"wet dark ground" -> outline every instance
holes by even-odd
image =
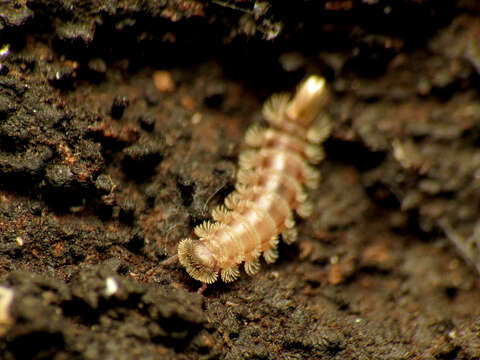
[[[480,8],[475,1],[296,1],[292,2],[212,1],[94,1],[47,0],[0,2],[0,359],[480,359],[479,255],[480,181]],[[261,105],[270,93],[293,90],[300,80],[312,72],[327,77],[333,96],[326,109],[334,123],[333,134],[326,143],[327,159],[320,166],[324,177],[319,189],[309,193],[315,205],[313,217],[299,222],[299,242],[280,248],[280,260],[251,278],[243,274],[238,282],[209,286],[202,296],[195,292],[200,286],[177,265],[159,267],[161,261],[175,252],[175,246],[231,191],[244,132],[250,124],[261,121]]]

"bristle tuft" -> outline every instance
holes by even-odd
[[[287,244],[291,244],[297,240],[298,234],[298,230],[295,228],[291,228],[282,233],[282,237],[283,241]]]
[[[260,263],[258,258],[256,258],[250,261],[246,262],[245,261],[244,268],[246,273],[250,276],[252,276],[258,273],[260,269]]]
[[[192,239],[186,238],[179,243],[178,248],[178,254],[179,260],[182,266],[184,266],[188,274],[193,278],[204,283],[210,284],[215,282],[218,277],[218,272],[205,266],[199,262],[194,253],[194,247],[195,245]]]
[[[239,276],[240,274],[240,270],[239,272],[238,266],[235,266],[230,268],[221,270],[221,278],[223,282],[228,283],[235,281]]]
[[[271,124],[274,125],[280,123],[284,121],[285,112],[289,102],[289,94],[275,94],[270,97],[265,103],[262,110],[264,118]]]
[[[266,128],[260,125],[256,124],[254,124],[247,129],[245,136],[245,142],[248,146],[253,147],[260,147],[263,143],[264,136],[265,134]]]
[[[313,204],[309,201],[305,201],[299,205],[296,211],[299,216],[303,218],[307,218],[307,217],[311,216],[311,215],[313,211]]]

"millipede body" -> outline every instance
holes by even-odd
[[[277,246],[280,237],[287,243],[295,242],[297,235],[293,211],[302,217],[308,217],[312,211],[312,204],[308,202],[304,187],[315,188],[319,181],[319,172],[310,165],[321,161],[324,156],[321,144],[330,133],[330,123],[325,115],[319,116],[328,96],[325,80],[317,76],[311,76],[300,85],[292,100],[287,94],[274,94],[264,105],[263,114],[270,126],[262,127],[255,125],[248,129],[245,138],[247,150],[240,154],[235,190],[225,200],[224,205],[217,206],[212,212],[213,221],[206,221],[195,228],[194,232],[198,239],[185,238],[178,245],[178,259],[190,276],[206,284],[215,282],[219,275],[224,282],[232,282],[238,278],[240,264],[244,263],[245,272],[249,275],[255,275],[260,269],[260,255],[268,263],[274,263],[278,257]]]

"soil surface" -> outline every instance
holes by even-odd
[[[0,1],[0,359],[480,359],[480,224],[480,6],[477,1],[389,0],[274,1],[72,0]],[[326,77],[333,96],[325,109],[333,121],[333,131],[325,146],[327,158],[319,167],[324,177],[319,189],[308,193],[315,206],[312,218],[298,221],[299,239],[294,245],[280,245],[280,259],[252,278],[244,274],[235,283],[210,285],[202,295],[195,293],[201,284],[191,279],[179,264],[160,266],[160,262],[175,253],[176,246],[233,189],[237,161],[246,128],[262,121],[261,104],[273,92],[290,91],[310,73]]]

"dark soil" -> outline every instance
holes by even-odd
[[[0,1],[0,359],[480,359],[480,224],[480,29],[480,6],[477,1],[389,0],[274,1],[72,0]],[[315,73],[326,77],[333,95],[327,107],[335,128],[326,143],[327,158],[320,167],[324,176],[320,188],[309,193],[315,205],[313,217],[299,222],[299,241],[291,246],[281,245],[279,262],[266,266],[255,278],[244,275],[233,284],[214,283],[201,296],[195,292],[202,285],[191,279],[179,265],[159,266],[209,213],[233,188],[237,160],[246,128],[261,119],[261,104],[272,92],[291,91],[305,76]]]

